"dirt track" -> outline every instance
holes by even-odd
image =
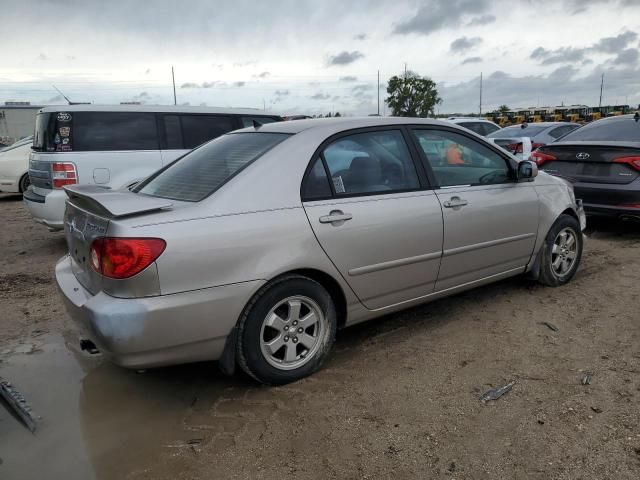
[[[52,278],[53,264],[66,250],[62,237],[32,223],[19,198],[0,198],[0,369],[0,375],[12,380],[43,418],[39,431],[33,437],[0,407],[0,478],[131,479],[216,478],[278,478],[636,479],[640,478],[640,241],[640,226],[599,223],[589,235],[581,268],[574,282],[560,289],[544,288],[522,279],[501,282],[340,332],[332,357],[318,374],[290,386],[265,389],[242,377],[224,378],[213,364],[193,365],[135,374],[77,352],[73,327],[58,298]],[[515,380],[513,390],[495,402],[481,403],[478,398],[485,390]],[[586,372],[594,374],[590,386],[581,383]],[[557,327],[557,332],[542,324],[544,320]]]

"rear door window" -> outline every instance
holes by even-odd
[[[180,117],[177,115],[165,115],[163,118],[163,124],[166,146],[167,149],[183,149],[184,147]]]
[[[196,147],[210,140],[218,137],[235,129],[234,118],[229,116],[207,115],[181,115],[182,127],[182,132],[184,144],[184,148],[191,149]]]
[[[155,114],[146,112],[73,112],[72,149],[76,151],[157,150],[159,146]],[[62,143],[64,139],[60,134]]]
[[[397,130],[386,130],[351,135],[340,138],[328,146],[322,153],[326,163],[333,185],[335,194],[339,196],[404,191],[418,189],[420,185],[415,167],[402,133]]]
[[[457,124],[480,135],[485,135],[485,132],[483,124],[479,122],[462,122]]]
[[[482,123],[483,128],[485,132],[484,135],[488,135],[498,130],[500,130],[500,127],[491,123],[485,122],[486,123]]]
[[[289,134],[249,132],[226,135],[190,152],[180,159],[161,170],[135,188],[134,191],[147,195],[183,201],[198,202],[207,197],[243,169],[279,143],[288,138]]]

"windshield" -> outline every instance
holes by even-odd
[[[198,202],[210,195],[240,171],[290,135],[287,134],[251,132],[247,133],[229,134],[218,138],[192,151],[145,181],[133,190],[141,194],[182,201]]]
[[[607,119],[588,124],[570,133],[562,138],[562,142],[571,141],[617,141],[640,142],[640,122],[635,121],[632,117],[625,117],[612,120]]]
[[[532,137],[537,135],[549,127],[547,126],[536,126],[528,125],[523,128],[519,125],[504,128],[491,133],[486,137],[493,138],[497,138],[528,137]]]

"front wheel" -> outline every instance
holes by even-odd
[[[543,246],[539,280],[542,284],[555,287],[568,283],[574,276],[579,266],[583,248],[583,239],[579,221],[569,215],[561,214],[548,233]]]
[[[260,382],[272,385],[280,385],[295,381],[316,371],[328,355],[335,338],[336,328],[336,311],[331,297],[324,287],[312,279],[297,275],[287,275],[263,287],[255,296],[246,308],[240,320],[238,330],[237,358],[240,366],[249,375]]]

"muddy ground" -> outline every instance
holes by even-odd
[[[32,223],[18,197],[0,198],[0,373],[23,392],[42,419],[34,436],[0,407],[0,478],[131,479],[432,478],[475,479],[640,479],[640,226],[601,222],[590,227],[583,263],[573,283],[560,289],[544,288],[523,279],[505,281],[339,332],[333,355],[322,370],[310,378],[285,387],[264,388],[243,377],[226,378],[210,363],[137,373],[121,369],[78,351],[74,329],[59,300],[52,277],[53,264],[65,251],[63,237]],[[498,400],[484,404],[478,400],[483,391],[515,380],[514,389]],[[581,384],[586,372],[592,373],[591,384]],[[546,321],[558,328],[556,332],[540,322]]]

